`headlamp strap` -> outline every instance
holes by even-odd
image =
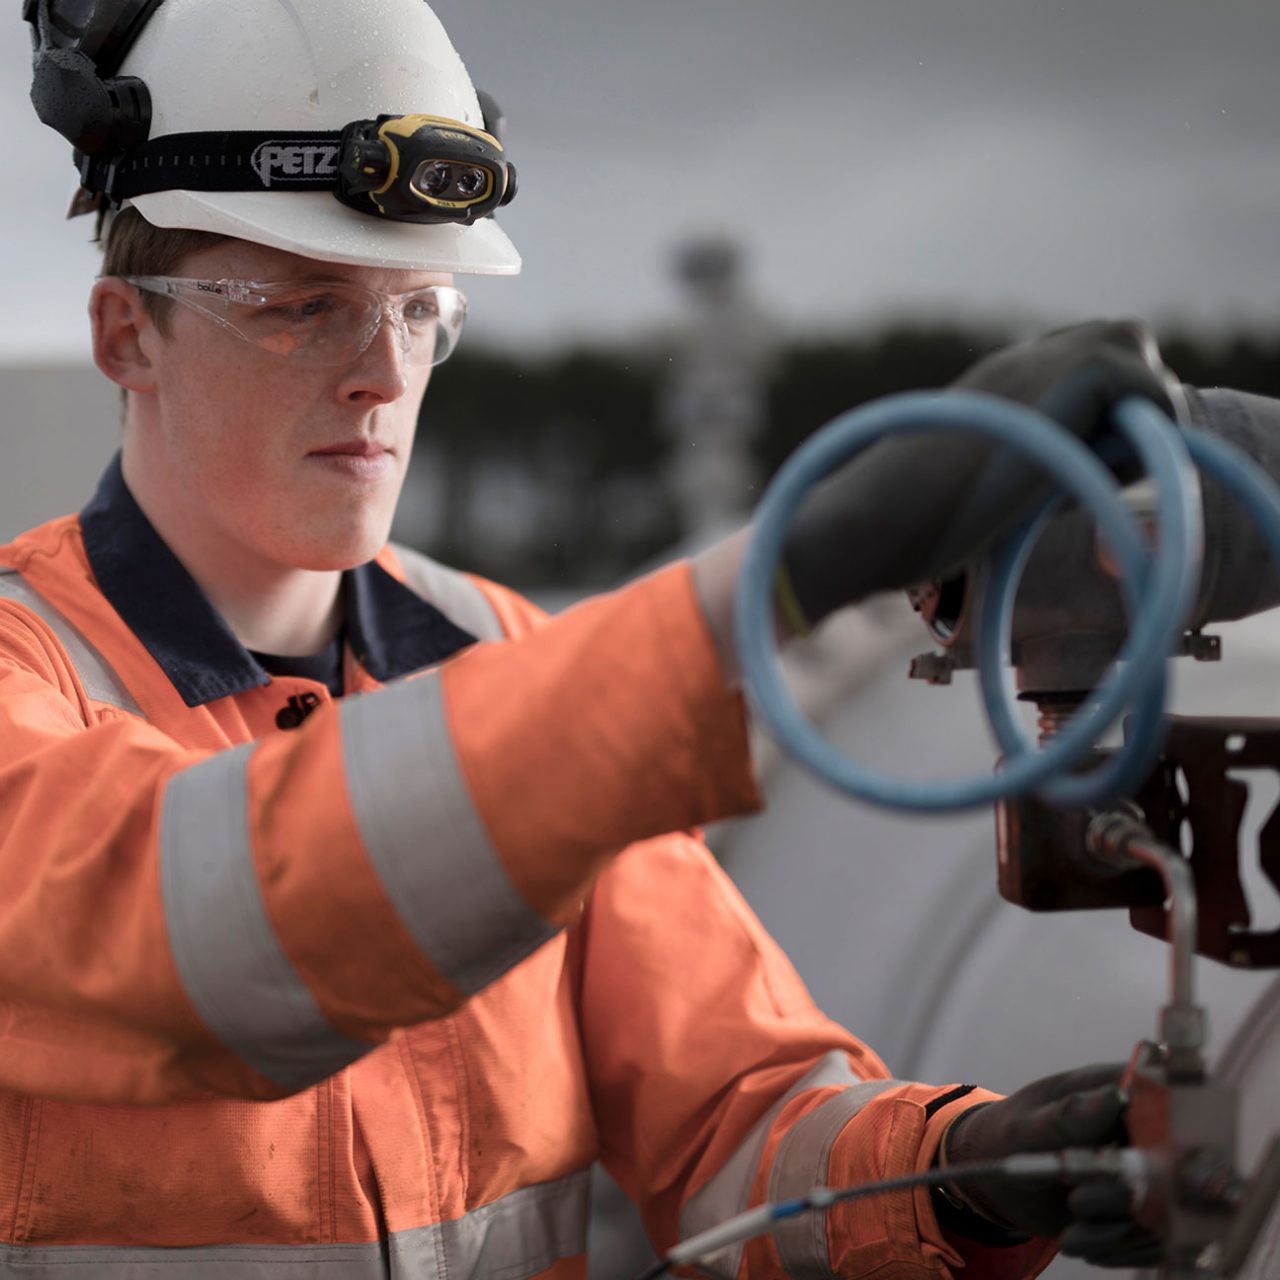
[[[183,190],[217,192],[279,189],[334,191],[338,184],[343,135],[341,131],[294,131],[289,133],[249,131],[209,131],[171,134],[145,141],[122,157],[101,159],[80,155],[81,184],[90,192],[103,192],[113,202],[167,190]]]
[[[176,133],[144,141],[120,153],[106,156],[76,153],[83,188],[72,208],[72,214],[163,191],[229,192],[278,190],[326,191],[359,212],[404,221],[470,223],[510,202],[516,191],[516,173],[495,136],[453,120],[420,114],[351,122],[342,131],[213,131]]]

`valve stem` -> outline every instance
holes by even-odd
[[[1083,695],[1073,692],[1050,694],[1038,694],[1035,699],[1038,712],[1038,721],[1039,743],[1042,748],[1063,728],[1078,709],[1083,701]]]

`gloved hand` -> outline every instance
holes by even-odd
[[[883,439],[812,489],[797,514],[783,551],[779,605],[783,614],[811,626],[836,609],[875,593],[947,576],[978,555],[1028,513],[1051,491],[1052,480],[1028,459],[984,437],[968,433],[933,433]],[[1146,396],[1172,417],[1181,387],[1160,362],[1154,338],[1142,323],[1097,321],[1066,328],[1000,351],[978,362],[953,385],[957,389],[984,392],[1037,407],[1094,448],[1111,434],[1110,410],[1130,395]]]
[[[1103,1064],[1068,1071],[1033,1082],[1005,1099],[973,1108],[961,1114],[946,1131],[940,1164],[946,1166],[999,1160],[1013,1154],[1126,1144],[1124,1097],[1120,1087],[1125,1064]],[[1058,1179],[992,1179],[967,1182],[956,1191],[982,1218],[1010,1232],[1058,1239],[1062,1251],[1098,1266],[1143,1266],[1159,1260],[1159,1242],[1132,1219],[1127,1188],[1118,1182],[1092,1181],[1073,1187]]]

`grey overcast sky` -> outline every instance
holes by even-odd
[[[627,336],[660,324],[679,302],[668,271],[673,246],[688,234],[728,233],[748,248],[755,288],[789,329],[863,324],[888,314],[1011,315],[1046,321],[1122,312],[1201,323],[1280,321],[1280,4],[1270,0],[494,0],[437,0],[436,8],[473,75],[507,110],[509,148],[521,171],[520,197],[499,217],[526,258],[518,280],[468,280],[474,334],[499,343],[543,347],[562,338]],[[12,0],[0,71],[12,166],[0,224],[0,359],[40,359],[85,353],[83,294],[96,265],[84,221],[61,221],[73,179],[66,146],[30,110],[28,37]]]

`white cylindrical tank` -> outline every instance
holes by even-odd
[[[750,902],[796,964],[822,1007],[877,1049],[899,1076],[939,1083],[970,1080],[1007,1092],[1041,1075],[1096,1061],[1126,1060],[1136,1040],[1155,1037],[1157,1011],[1167,996],[1169,951],[1163,943],[1131,930],[1125,911],[1033,915],[998,898],[991,811],[955,817],[903,817],[853,802],[783,764],[770,769],[767,812],[713,831],[714,846]],[[971,679],[940,689],[907,679],[909,656],[928,648],[927,635],[908,621],[894,630],[881,614],[879,663],[833,700],[811,690],[810,705],[824,708],[823,729],[834,744],[864,762],[920,776],[950,776],[989,769],[995,756]],[[1196,965],[1199,997],[1210,1013],[1210,1061],[1242,1090],[1241,1158],[1248,1170],[1280,1122],[1280,980],[1274,972],[1243,973],[1202,959]],[[1268,615],[1224,628],[1224,658],[1220,664],[1177,663],[1175,710],[1190,714],[1280,715],[1280,617]],[[1280,1214],[1275,1214],[1244,1276],[1272,1280],[1280,1269]],[[1280,897],[1252,866],[1248,883],[1257,928],[1280,928]],[[1097,1274],[1081,1263],[1059,1258],[1047,1273],[1055,1280]],[[1260,826],[1280,791],[1279,777],[1269,795],[1265,783],[1252,822]]]

